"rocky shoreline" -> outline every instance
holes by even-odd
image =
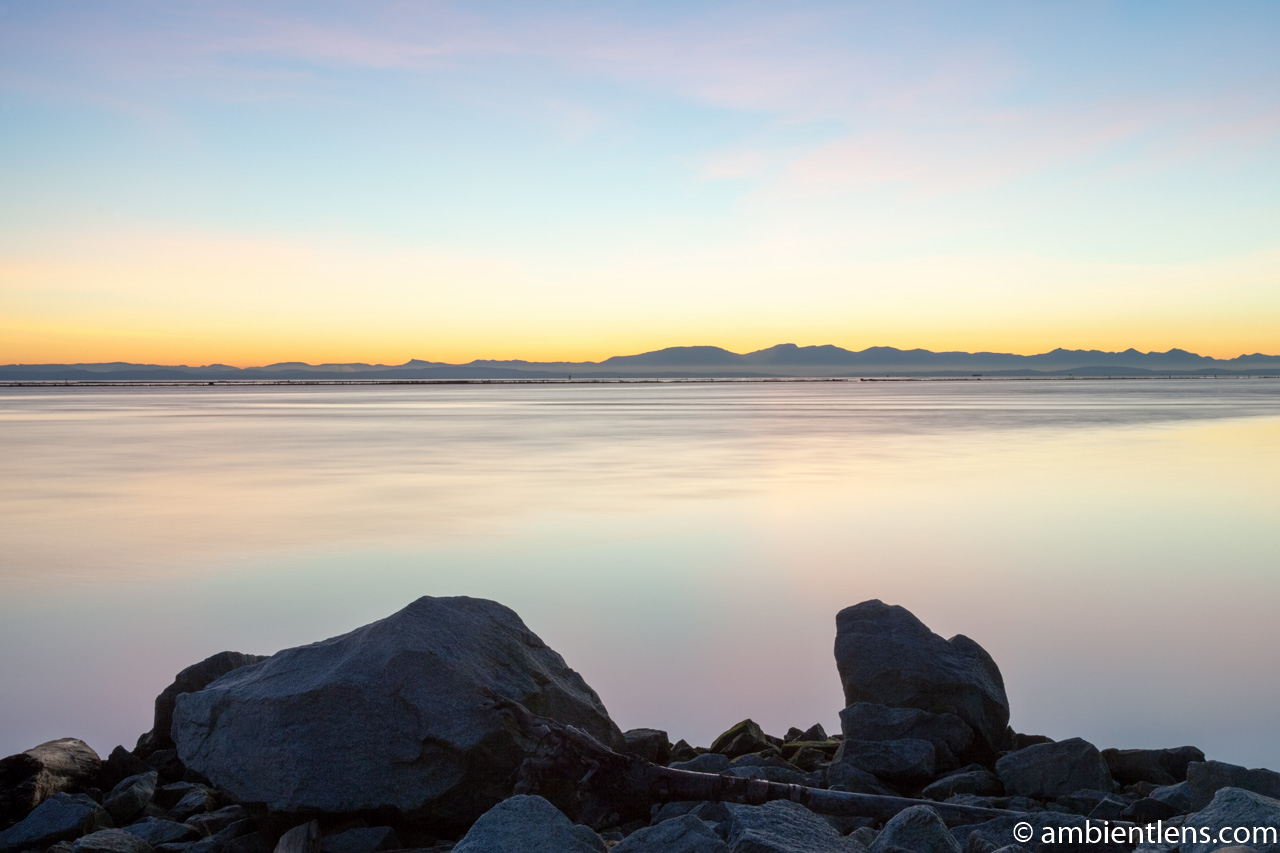
[[[974,853],[1071,850],[1201,853],[1216,849],[1280,853],[1275,834],[1247,848],[1176,836],[1182,828],[1280,827],[1280,773],[1212,761],[1196,748],[1101,750],[1079,738],[1057,741],[1013,731],[1000,668],[979,644],[962,635],[943,640],[904,608],[869,600],[838,613],[834,656],[846,699],[838,735],[816,725],[775,736],[744,719],[701,748],[652,729],[618,730],[592,688],[507,607],[481,599],[423,597],[396,614],[339,637],[261,657],[226,651],[184,669],[156,700],[154,724],[132,750],[118,745],[105,760],[76,738],[51,741],[0,761],[0,853],[380,853],[401,850],[467,853]],[[1158,836],[1053,844],[1043,830],[1089,826],[1158,828]],[[1014,826],[1032,826],[1033,837],[1015,844]]]

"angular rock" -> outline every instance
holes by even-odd
[[[708,752],[687,761],[674,762],[669,766],[674,769],[680,769],[705,773],[724,773],[731,767],[731,760],[726,756],[718,753]]]
[[[1226,787],[1234,787],[1261,794],[1272,799],[1280,799],[1280,773],[1265,769],[1252,769],[1217,761],[1189,763],[1186,778],[1193,809],[1198,810],[1205,808],[1213,799],[1217,791]]]
[[[1109,791],[1113,789],[1113,783],[1099,751],[1091,744],[1078,737],[1063,741],[1035,745],[1002,756],[996,764],[996,772],[1008,795],[1032,797],[1039,799],[1053,799],[1083,789]]]
[[[687,761],[696,757],[700,753],[692,747],[686,740],[682,739],[673,744],[671,755],[671,761]]]
[[[177,696],[184,693],[192,693],[203,689],[217,679],[244,666],[248,666],[266,659],[262,656],[230,651],[223,651],[185,668],[176,675],[173,681],[155,699],[153,729],[140,740],[140,747],[145,740],[147,753],[159,749],[171,749],[175,745],[171,735],[172,720]]]
[[[625,744],[624,751],[629,754],[635,755],[655,764],[666,765],[671,761],[672,745],[666,732],[660,730],[645,728],[630,729],[622,734]]]
[[[318,853],[319,847],[320,830],[318,821],[314,819],[293,827],[281,835],[274,849],[276,853]],[[215,836],[205,840],[215,840]]]
[[[465,825],[512,791],[512,777],[526,753],[510,729],[487,705],[495,695],[519,702],[533,712],[582,729],[618,749],[623,740],[594,691],[504,605],[479,599],[422,597],[394,615],[333,639],[281,652],[263,662],[235,670],[200,691],[178,696],[172,731],[182,760],[240,802],[263,803],[276,812],[352,812],[391,808],[418,818]]]
[[[1101,753],[1111,775],[1119,785],[1125,786],[1146,782],[1158,785],[1167,785],[1186,780],[1187,766],[1192,762],[1205,762],[1204,753],[1195,747],[1185,746],[1176,748],[1160,749],[1104,749]]]
[[[835,655],[847,706],[862,702],[956,715],[976,733],[979,744],[992,756],[998,751],[1009,720],[1009,706],[1001,673],[991,656],[977,643],[962,634],[945,641],[906,609],[873,600],[846,608],[838,613]]]
[[[169,817],[174,820],[184,822],[197,815],[213,811],[217,806],[216,799],[212,792],[207,788],[198,785],[193,787],[168,812]]]
[[[1227,787],[1218,790],[1210,803],[1204,808],[1187,817],[1182,826],[1208,829],[1210,838],[1197,837],[1192,844],[1181,844],[1181,853],[1205,853],[1221,850],[1225,844],[1246,844],[1259,853],[1280,853],[1280,800],[1240,788]],[[1218,834],[1227,828],[1234,832],[1239,829],[1242,834],[1222,837]]]
[[[985,769],[977,769],[964,772],[955,773],[937,780],[924,788],[921,793],[926,798],[938,801],[943,801],[958,794],[971,794],[979,796],[1000,796],[1004,794],[1004,789],[998,777],[993,773]]]
[[[99,784],[106,789],[111,789],[127,778],[151,771],[153,768],[140,758],[127,750],[121,745],[117,745],[106,760],[102,762],[98,777]]]
[[[99,831],[83,836],[72,844],[72,853],[152,853],[152,846],[138,836],[119,829],[112,828]]]
[[[850,853],[863,850],[861,846],[843,837],[827,821],[797,803],[779,799],[759,806],[728,804],[730,815],[728,845],[733,853]]]
[[[208,786],[197,783],[185,782],[177,782],[159,787],[154,798],[154,803],[166,809],[172,808],[193,790],[206,790],[212,797],[212,790]]]
[[[163,844],[190,842],[196,841],[201,837],[201,833],[192,826],[167,819],[149,818],[122,829],[139,837],[153,847]]]
[[[1120,813],[1119,819],[1141,825],[1145,825],[1159,821],[1167,821],[1176,816],[1188,812],[1173,805],[1151,797],[1147,797],[1134,802]]]
[[[1179,813],[1188,813],[1197,809],[1189,785],[1186,781],[1175,785],[1163,786],[1152,791],[1149,797],[1168,804],[1178,809]]]
[[[187,774],[187,769],[175,749],[159,749],[150,753],[146,760],[147,765],[158,772],[161,784],[172,784],[183,780]]]
[[[386,826],[356,828],[322,838],[320,846],[321,853],[376,853],[400,849],[402,845],[394,829]]]
[[[729,853],[729,848],[717,833],[706,821],[689,814],[685,814],[636,831],[611,849],[611,853]]]
[[[274,847],[267,833],[262,831],[258,831],[233,838],[223,846],[222,853],[273,853]]]
[[[111,827],[111,820],[105,809],[87,795],[59,792],[53,794],[42,802],[18,823],[0,833],[0,853],[19,853],[26,850],[37,849],[42,850],[60,841],[70,841],[97,830]]]
[[[453,849],[453,853],[595,853],[603,848],[603,843],[594,844],[567,817],[546,800],[539,796],[517,795],[504,800],[482,815]]]
[[[837,762],[831,764],[826,771],[826,786],[832,789],[857,793],[891,796],[898,796],[897,792],[887,787],[874,775],[845,762]]]
[[[156,791],[159,774],[153,770],[129,777],[118,783],[105,798],[104,806],[117,825],[123,825],[140,813],[152,800]]]
[[[215,835],[237,823],[249,819],[249,814],[243,806],[235,804],[209,812],[192,816],[185,821],[204,835]]]
[[[815,724],[800,734],[795,740],[809,742],[818,742],[828,740],[828,736],[825,730],[821,724]]]
[[[895,849],[909,850],[913,853],[963,853],[963,848],[950,832],[937,812],[928,806],[921,805],[910,807],[897,814],[886,823],[870,848],[870,853],[887,853]]]
[[[772,746],[760,726],[749,718],[736,724],[714,739],[709,752],[725,755],[732,759],[743,755],[767,750]]]
[[[101,767],[101,760],[94,750],[82,741],[74,738],[65,738],[44,743],[0,760],[0,826],[22,819],[41,803],[57,792],[80,792],[93,785]]]
[[[921,784],[934,777],[935,769],[934,747],[929,741],[905,738],[896,740],[878,741],[844,740],[836,754],[832,767],[843,762],[887,782],[906,785]]]
[[[960,767],[960,761],[971,756],[975,733],[962,719],[950,713],[935,714],[915,708],[891,707],[875,703],[859,702],[846,707],[840,714],[843,738],[873,741],[893,740],[906,738],[926,740],[933,744],[938,772]]]

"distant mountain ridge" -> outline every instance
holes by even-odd
[[[1230,359],[1217,359],[1178,349],[1144,353],[1132,348],[1119,352],[1057,349],[1036,355],[986,352],[945,352],[877,346],[854,352],[834,345],[803,346],[787,343],[740,355],[717,346],[678,346],[634,355],[614,356],[599,362],[540,362],[479,359],[462,365],[413,359],[401,365],[351,363],[311,365],[303,362],[284,362],[242,369],[226,365],[176,366],[125,363],[0,365],[0,381],[175,381],[363,379],[546,379],[566,376],[640,378],[688,377],[697,378],[915,376],[993,375],[998,376],[1208,374],[1270,374],[1280,372],[1280,355],[1249,354]]]

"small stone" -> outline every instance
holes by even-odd
[[[710,752],[725,755],[732,759],[747,754],[769,749],[772,745],[758,724],[747,718],[736,724],[717,737],[710,747]]]
[[[187,819],[186,823],[195,828],[204,835],[214,835],[241,821],[246,820],[249,816],[247,810],[242,806],[237,804],[214,810],[210,812],[194,815]]]
[[[673,769],[679,769],[707,773],[724,773],[729,769],[731,762],[728,756],[714,752],[708,752],[687,761],[679,762],[674,762],[669,766]]]
[[[164,819],[150,818],[123,828],[125,831],[134,834],[154,847],[164,844],[196,841],[201,837],[201,833],[193,827],[186,824]]]
[[[921,793],[926,798],[938,801],[943,801],[957,794],[971,794],[981,796],[1000,796],[1005,792],[998,777],[987,769],[975,769],[946,776],[926,786]]]
[[[612,848],[611,853],[729,853],[729,848],[713,828],[703,820],[688,813],[636,831]]]
[[[654,764],[661,765],[666,765],[671,761],[672,745],[666,732],[660,730],[645,728],[630,729],[622,734],[625,744],[624,751],[628,754],[635,755]]]
[[[815,724],[803,732],[797,739],[801,741],[812,742],[824,741],[828,740],[828,736],[821,724]]]
[[[72,853],[152,853],[152,846],[138,836],[119,829],[106,829],[83,836],[72,845]]]
[[[1185,814],[1197,810],[1189,784],[1185,781],[1177,784],[1158,788],[1151,792],[1150,797],[1157,800],[1168,804],[1177,809],[1179,813]]]
[[[169,810],[169,817],[174,820],[184,822],[195,815],[209,812],[216,808],[216,801],[211,791],[203,786],[195,786]]]
[[[592,844],[567,817],[546,800],[538,796],[516,795],[501,802],[483,814],[453,849],[453,853],[599,853],[604,843]]]
[[[758,806],[727,805],[731,815],[728,844],[733,853],[842,853],[849,853],[860,849],[844,838],[825,820],[797,803],[778,799]]]
[[[952,835],[937,812],[928,806],[920,805],[904,809],[887,822],[876,838],[870,849],[870,853],[885,853],[896,848],[904,849],[916,853],[963,853],[963,848]]]
[[[380,853],[384,851],[400,849],[402,845],[395,831],[390,826],[357,828],[322,838],[320,847],[322,853]]]
[[[152,800],[156,791],[159,775],[157,771],[151,770],[127,778],[118,783],[105,798],[104,806],[117,825],[122,825],[140,813]]]

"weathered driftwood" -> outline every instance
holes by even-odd
[[[73,737],[48,742],[0,760],[0,828],[23,818],[38,805],[53,794],[65,791],[80,791],[92,786],[101,766],[101,760],[94,750],[82,741]]]
[[[662,767],[635,756],[619,754],[586,732],[532,713],[517,702],[497,697],[490,706],[510,720],[515,730],[534,746],[531,754],[521,765],[515,793],[537,793],[566,780],[574,780],[583,822],[600,826],[647,816],[653,804],[681,801],[712,801],[756,805],[775,800],[791,800],[817,813],[836,816],[866,817],[884,821],[911,806],[924,804],[936,810],[948,825],[971,824],[1018,813],[1004,810],[934,802],[930,800],[835,791],[756,779]]]

